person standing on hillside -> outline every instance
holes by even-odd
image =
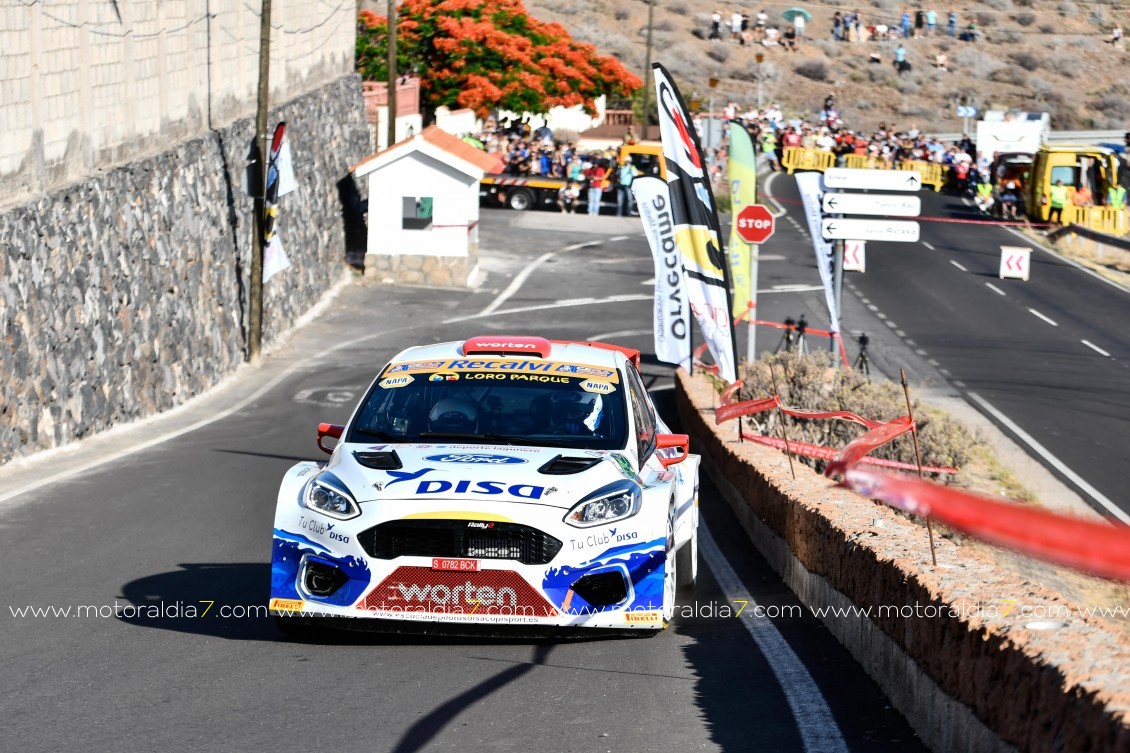
[[[905,39],[910,38],[912,33],[911,18],[909,11],[903,11],[901,18],[902,37]]]
[[[917,39],[923,38],[925,25],[925,14],[922,8],[918,8],[915,13],[915,23],[914,38]]]
[[[907,53],[904,45],[900,42],[894,53],[894,60],[893,64],[895,69],[898,73],[901,76],[908,67],[907,58]]]
[[[797,13],[793,19],[793,24],[798,42],[805,36],[806,22],[805,16],[801,13]]]
[[[957,18],[957,13],[953,11],[948,12],[947,35],[952,38],[956,36]]]
[[[937,20],[937,12],[933,9],[928,9],[925,14],[926,28],[926,36],[932,39],[935,35]]]
[[[832,39],[837,42],[842,41],[843,31],[843,20],[839,11],[836,11],[833,17],[832,32]]]
[[[742,15],[739,10],[734,10],[730,18],[731,42],[738,43],[740,44],[741,39]]]
[[[721,41],[722,39],[721,31],[722,21],[722,16],[719,10],[715,9],[711,16],[711,29],[708,37],[710,41]]]

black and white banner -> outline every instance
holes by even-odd
[[[736,380],[736,357],[735,334],[730,320],[731,304],[728,261],[724,253],[716,208],[700,145],[688,110],[672,79],[662,65],[655,63],[653,67],[656,89],[659,123],[669,190],[669,202],[676,243],[681,253],[690,308],[719,370],[719,376],[729,384]]]
[[[668,184],[658,177],[645,176],[634,179],[631,187],[637,203],[645,232],[653,255],[655,275],[654,313],[653,320],[655,354],[660,361],[690,369],[691,353],[689,337],[690,315],[683,274],[682,256],[676,243]]]

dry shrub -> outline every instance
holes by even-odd
[[[1037,18],[1035,14],[1031,12],[1024,12],[1017,15],[1015,18],[1016,23],[1023,27],[1028,27],[1034,24]]]
[[[1042,58],[1029,50],[1023,50],[1012,53],[1010,56],[1011,61],[1017,66],[1030,72],[1034,71],[1040,68],[1043,62]]]
[[[779,394],[784,404],[794,408],[850,411],[868,419],[886,421],[906,414],[905,398],[901,386],[891,382],[870,382],[860,372],[837,367],[832,355],[824,351],[806,355],[780,353],[743,365],[740,375],[744,385],[741,391],[741,400],[757,399]],[[918,435],[923,465],[961,468],[971,460],[974,452],[983,442],[976,434],[938,409],[913,400],[914,414],[919,425]],[[801,420],[785,416],[784,421],[789,439],[840,449],[866,430],[857,424],[835,420]],[[912,439],[906,435],[873,452],[871,456],[909,463],[915,463]],[[774,411],[745,418],[745,430],[769,436],[779,436],[780,428],[778,414]],[[827,463],[814,459],[801,460],[821,472]],[[778,385],[775,391],[768,364],[773,364]]]
[[[1017,67],[1009,66],[1005,66],[994,71],[990,74],[989,79],[995,82],[1021,87],[1028,86],[1028,78],[1024,70]]]
[[[798,62],[794,69],[797,74],[814,81],[821,82],[826,81],[828,77],[828,66],[825,60],[814,58],[807,58]]]
[[[666,6],[666,10],[672,13],[685,16],[689,11],[688,6],[684,3],[674,3]]]
[[[719,45],[712,45],[707,52],[707,56],[719,63],[725,63],[729,58],[729,50],[727,47]]]

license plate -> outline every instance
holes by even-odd
[[[463,572],[479,570],[479,560],[469,559],[443,558],[433,558],[432,561],[431,569],[445,571],[461,571]]]

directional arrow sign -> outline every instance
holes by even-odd
[[[915,170],[877,170],[854,168],[828,168],[824,173],[824,184],[826,188],[863,189],[906,191],[917,191],[922,187],[921,178]]]
[[[850,219],[823,219],[822,224],[822,234],[827,239],[848,239],[899,242],[917,242],[919,238],[919,223],[911,221],[889,221]]]
[[[1001,256],[999,276],[1002,280],[1007,277],[1028,280],[1030,272],[1030,259],[1031,249],[1026,247],[1019,247],[1001,246]]]
[[[855,214],[906,217],[915,217],[920,214],[921,202],[920,197],[889,194],[869,194],[823,193],[822,209],[826,213]]]

